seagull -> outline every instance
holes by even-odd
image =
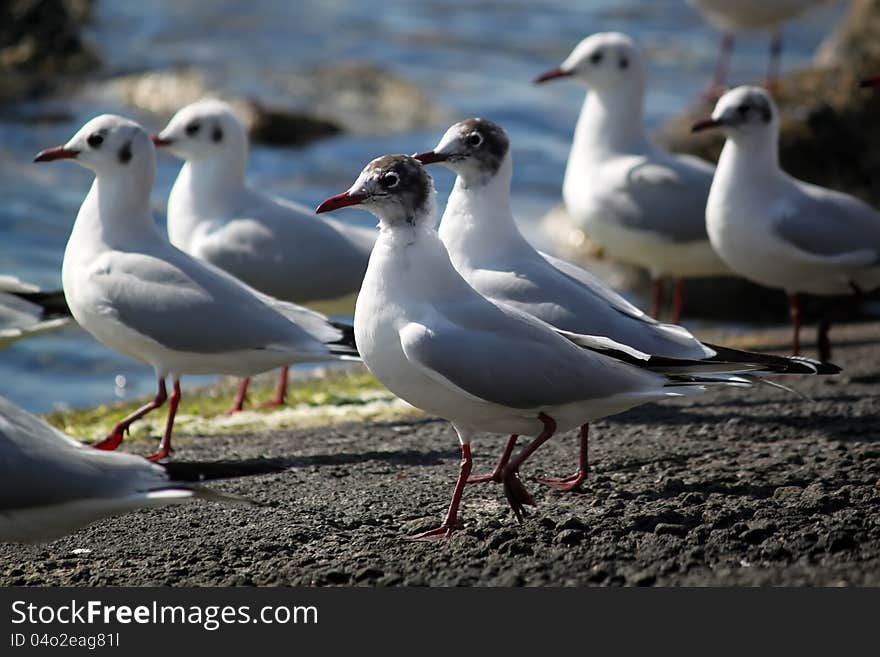
[[[663,297],[662,277],[668,275],[677,278],[672,323],[679,322],[684,301],[684,278],[725,275],[726,269],[711,247],[705,230],[705,205],[713,174],[712,165],[692,156],[671,154],[655,145],[646,134],[643,118],[646,71],[640,50],[630,37],[619,33],[598,33],[584,39],[558,68],[547,71],[535,80],[539,83],[563,77],[573,77],[589,87],[577,124],[563,184],[563,196],[567,210],[592,238],[614,258],[643,267],[649,271],[654,281],[654,299],[652,315],[659,316]]]
[[[23,282],[15,276],[7,275],[0,275],[0,350],[23,338],[60,328],[70,323],[71,317],[62,291],[58,290],[45,291],[34,285]]]
[[[434,227],[436,215],[436,195],[431,178],[418,160],[407,155],[387,155],[369,162],[350,189],[324,201],[316,208],[318,213],[359,205],[378,217],[380,231],[356,305],[354,323],[356,341],[365,365],[389,390],[416,407],[449,420],[458,435],[463,453],[458,477],[446,517],[440,526],[411,538],[420,539],[447,537],[456,529],[459,504],[472,467],[470,441],[477,431],[537,437],[503,466],[499,479],[518,520],[524,515],[524,505],[534,503],[517,475],[521,466],[530,455],[555,434],[648,402],[703,392],[708,385],[752,386],[747,378],[724,374],[722,365],[707,377],[651,371],[650,356],[602,337],[579,335],[559,330],[511,306],[492,302],[470,286],[455,268]],[[624,352],[632,363],[605,353]],[[672,370],[683,364],[673,361]]]
[[[440,224],[439,235],[456,270],[476,291],[497,303],[509,305],[567,332],[606,337],[657,358],[690,359],[713,367],[722,361],[735,371],[739,365],[745,373],[759,367],[764,374],[802,374],[835,373],[839,370],[812,361],[745,352],[700,342],[682,327],[658,322],[643,313],[587,271],[539,252],[528,243],[518,229],[511,210],[510,193],[513,166],[508,135],[501,126],[487,119],[471,117],[450,127],[432,151],[413,156],[424,164],[439,163],[455,172],[457,177]],[[575,476],[540,481],[562,491],[575,490],[585,480],[588,470],[588,425],[581,426],[580,460]],[[504,460],[493,473],[470,479],[474,481],[499,480]],[[693,371],[699,372],[704,365],[694,364]]]
[[[102,115],[86,123],[65,145],[48,149],[36,155],[35,162],[69,159],[95,172],[95,180],[79,211],[65,251],[62,270],[63,289],[74,318],[87,331],[108,347],[152,366],[159,382],[156,398],[118,423],[107,438],[94,445],[101,449],[117,449],[128,426],[169,399],[168,423],[159,450],[149,458],[156,460],[169,456],[174,416],[181,396],[179,382],[183,374],[222,374],[246,376],[291,363],[355,357],[356,351],[344,331],[318,313],[264,295],[210,264],[202,262],[175,248],[159,231],[151,216],[149,198],[155,172],[155,149],[149,137],[138,124],[116,115]],[[174,390],[168,398],[164,379],[171,377]]]
[[[709,198],[706,217],[708,230],[713,246],[733,271],[757,283],[785,290],[789,295],[793,325],[793,353],[800,353],[801,304],[799,294],[828,295],[855,294],[857,300],[880,285],[880,213],[865,203],[851,196],[795,179],[780,168],[778,154],[779,112],[770,94],[758,87],[739,87],[725,94],[718,102],[710,118],[697,123],[692,130],[720,129],[727,139],[721,155]],[[824,320],[819,329],[819,353],[823,362],[831,358],[830,321]]]
[[[712,84],[707,95],[717,98],[718,90],[724,89],[729,65],[729,60],[735,44],[735,32],[742,30],[768,30],[772,33],[770,49],[770,56],[767,73],[767,86],[772,89],[779,74],[783,45],[782,26],[784,22],[816,6],[830,2],[828,0],[728,0],[688,0],[689,4],[696,8],[709,23],[723,32],[719,57]]]
[[[278,472],[284,469],[265,461],[234,463],[189,463],[155,464],[135,455],[92,450],[0,396],[0,542],[37,542],[57,538],[102,518],[128,512],[140,508],[182,503],[199,498],[226,502],[251,503],[247,500],[213,491],[197,484],[205,480]]]
[[[351,225],[337,220],[317,217],[309,208],[274,196],[248,185],[244,177],[248,159],[248,138],[242,123],[228,104],[219,100],[209,99],[191,104],[178,111],[163,130],[154,137],[154,143],[185,161],[170,193],[167,212],[168,237],[173,245],[192,256],[210,262],[264,293],[281,300],[299,303],[329,300],[358,293],[376,234],[375,230]],[[279,406],[285,402],[288,373],[286,365],[282,369],[275,397],[265,406]],[[244,378],[230,413],[242,410],[249,380]]]

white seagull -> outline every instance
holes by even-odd
[[[453,170],[457,177],[440,224],[439,235],[455,268],[477,292],[496,302],[508,305],[534,316],[560,329],[574,333],[606,337],[652,356],[656,361],[660,358],[688,359],[696,361],[689,371],[700,372],[703,367],[716,367],[724,361],[733,373],[740,366],[745,373],[760,368],[764,374],[797,374],[836,373],[838,368],[821,366],[817,363],[735,350],[699,342],[683,327],[659,323],[644,314],[585,270],[538,252],[524,238],[517,227],[510,205],[510,190],[513,165],[508,136],[500,126],[487,119],[474,118],[455,123],[432,150],[414,156],[423,163],[439,163]],[[588,471],[588,426],[581,427],[580,460],[577,473],[570,478],[542,481],[561,490],[573,490],[582,483]],[[476,480],[498,479],[502,462],[494,473]]]
[[[200,498],[241,503],[247,500],[222,494],[199,486],[198,482],[211,479],[277,472],[283,469],[266,462],[153,464],[135,455],[92,450],[0,396],[0,542],[34,542],[55,539],[97,520],[141,508],[181,503]]]
[[[688,0],[689,4],[695,7],[709,23],[723,32],[719,57],[709,95],[715,95],[724,88],[729,67],[729,61],[735,42],[735,32],[743,30],[767,30],[772,32],[769,62],[767,72],[767,84],[772,87],[779,73],[783,45],[782,26],[784,22],[820,4],[827,4],[829,0]]]
[[[160,232],[151,215],[149,197],[155,173],[155,149],[149,137],[138,124],[118,116],[103,115],[89,121],[64,145],[42,151],[34,160],[38,162],[69,159],[95,172],[95,180],[79,211],[64,256],[61,280],[68,303],[77,322],[106,346],[153,366],[158,380],[158,392],[154,400],[117,424],[109,436],[95,446],[104,449],[116,449],[130,424],[166,401],[165,377],[171,377],[173,384],[166,430],[158,451],[149,458],[161,459],[169,455],[173,420],[180,397],[179,378],[185,374],[222,374],[246,376],[295,362],[324,360],[356,354],[345,331],[316,312],[263,295],[211,265],[198,260],[172,246]]]
[[[589,88],[576,128],[563,184],[563,197],[567,210],[595,242],[616,259],[643,267],[649,271],[654,281],[654,299],[652,315],[659,316],[662,304],[662,276],[677,278],[673,323],[679,322],[683,304],[683,278],[725,275],[726,269],[711,247],[705,230],[705,206],[713,174],[712,165],[692,156],[671,154],[655,145],[647,135],[643,117],[646,71],[641,52],[632,39],[621,33],[599,33],[585,38],[559,67],[546,72],[537,78],[538,83],[562,77],[574,77]]]
[[[720,129],[727,138],[712,187],[707,208],[707,226],[713,246],[733,271],[757,283],[785,290],[789,295],[794,328],[793,351],[799,354],[801,317],[799,294],[834,295],[855,294],[856,298],[880,286],[880,213],[865,203],[851,196],[795,179],[781,169],[778,156],[779,112],[772,98],[765,90],[755,87],[740,87],[727,93],[718,101],[711,118],[697,123],[693,130]],[[823,321],[819,333],[819,350],[822,361],[830,358],[829,321]]]
[[[499,480],[518,519],[532,500],[517,476],[522,463],[552,435],[651,401],[703,392],[703,384],[750,385],[748,379],[720,374],[706,379],[689,375],[667,375],[624,362],[599,351],[617,348],[637,363],[649,364],[650,356],[608,340],[563,332],[510,306],[495,303],[478,293],[457,272],[435,230],[436,196],[431,178],[416,159],[403,155],[388,155],[369,162],[350,189],[321,203],[318,213],[358,204],[379,218],[380,234],[373,251],[355,311],[355,334],[363,360],[371,372],[394,393],[418,408],[452,421],[462,447],[462,461],[450,508],[442,525],[413,538],[447,537],[456,527],[457,512],[472,466],[470,442],[476,431],[538,436],[503,467]]]
[[[186,253],[218,266],[256,289],[277,299],[298,303],[328,300],[356,293],[359,289],[376,235],[376,230],[351,225],[334,219],[317,217],[309,208],[254,188],[246,182],[245,175],[248,159],[248,139],[243,125],[229,105],[219,100],[203,100],[180,109],[162,131],[154,137],[154,142],[185,161],[170,193],[167,211],[167,229],[171,243]],[[288,374],[283,367],[275,397],[267,406],[284,404]],[[240,411],[244,402],[248,383],[245,378],[230,412]]]
[[[34,285],[23,282],[16,277],[8,275],[0,275],[0,350],[23,338],[60,328],[70,323],[71,319],[62,291],[58,290],[45,291]]]

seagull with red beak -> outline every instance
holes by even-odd
[[[217,266],[264,293],[281,300],[302,304],[333,300],[358,293],[377,231],[332,218],[316,217],[310,208],[273,195],[248,183],[246,176],[249,146],[246,130],[231,106],[219,100],[207,99],[189,105],[179,110],[154,139],[156,146],[183,160],[184,164],[170,192],[167,211],[168,236],[172,244],[188,254]],[[271,407],[284,405],[289,371],[285,365],[281,371],[274,398],[263,405]],[[241,412],[245,401],[249,380],[244,378],[229,413]]]
[[[676,282],[672,322],[680,321],[684,303],[684,282],[686,278],[722,275],[728,271],[709,245],[705,227],[705,205],[713,174],[713,166],[695,157],[671,154],[656,146],[648,136],[644,125],[643,106],[647,74],[640,49],[630,37],[619,33],[601,33],[585,38],[561,65],[538,77],[535,82],[572,78],[589,89],[576,126],[563,185],[563,197],[566,208],[578,226],[613,258],[644,268],[650,273],[654,283],[652,315],[659,318],[663,305],[663,278],[672,277]]]
[[[727,139],[719,161],[708,202],[706,216],[709,236],[715,249],[733,271],[757,283],[785,290],[789,295],[793,328],[793,353],[799,354],[802,316],[800,295],[855,295],[855,299],[880,286],[880,213],[855,197],[797,180],[781,169],[778,156],[779,112],[770,94],[758,87],[740,87],[725,94],[718,102],[711,117],[695,124],[693,131],[720,130]],[[831,357],[830,317],[820,323],[818,340],[820,359],[826,361]]]
[[[815,374],[819,369],[816,363],[740,351],[702,343],[680,326],[661,324],[641,312],[587,271],[537,251],[520,233],[513,216],[510,197],[513,166],[508,135],[498,124],[483,118],[472,118],[457,123],[448,129],[433,150],[414,156],[423,163],[437,163],[454,171],[457,177],[439,227],[439,235],[456,269],[469,284],[492,301],[514,307],[560,329],[574,333],[606,337],[618,343],[651,355],[655,360],[684,359],[678,366],[696,374],[718,371],[724,362],[729,372],[753,372],[759,369],[768,374]],[[576,490],[588,474],[588,428],[585,424],[580,431],[580,454],[577,472],[568,478],[541,480],[546,484],[563,491]],[[492,474],[475,477],[472,481],[498,480],[505,464],[503,458]],[[513,435],[510,448],[503,453],[508,458],[517,440]]]
[[[105,450],[117,449],[130,425],[169,400],[169,410],[165,433],[153,461],[169,456],[174,418],[181,395],[179,380],[183,374],[222,374],[243,376],[266,371],[292,362],[325,360],[356,355],[353,345],[347,344],[343,332],[318,313],[263,295],[216,268],[191,257],[171,245],[159,231],[151,214],[150,197],[155,171],[155,149],[149,137],[139,125],[119,116],[103,115],[89,121],[65,145],[44,150],[34,158],[37,163],[68,159],[95,172],[95,180],[79,211],[65,251],[62,272],[63,289],[73,317],[86,330],[108,347],[152,366],[157,376],[158,392],[154,400],[119,422],[107,437],[94,446]],[[169,397],[165,380],[170,377],[174,385]]]
[[[690,375],[668,374],[648,370],[650,356],[609,340],[565,332],[511,306],[491,301],[474,289],[456,269],[435,229],[436,197],[432,180],[417,159],[403,155],[389,155],[370,161],[350,189],[325,201],[316,209],[318,213],[359,205],[379,218],[380,234],[372,253],[355,312],[355,337],[365,365],[385,386],[412,405],[449,420],[458,435],[463,454],[452,500],[442,525],[412,538],[448,537],[456,528],[462,495],[472,469],[471,441],[476,431],[536,437],[516,455],[509,453],[497,477],[518,520],[533,501],[518,477],[521,465],[554,434],[650,401],[702,392],[705,385],[751,385],[747,378],[719,376],[707,379]],[[609,354],[625,352],[629,362]]]

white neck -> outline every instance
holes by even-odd
[[[652,145],[644,127],[644,90],[639,84],[617,86],[608,90],[591,90],[587,94],[576,126],[570,158],[583,157],[591,153],[599,155],[606,154],[622,154],[642,152]]]
[[[439,230],[440,238],[448,250],[453,263],[460,269],[481,268],[504,259],[514,250],[529,247],[515,223],[510,203],[510,190],[512,174],[512,158],[508,152],[495,175],[479,186],[469,185],[460,174],[449,197]]]
[[[173,186],[169,197],[167,222],[169,238],[173,244],[185,250],[190,236],[201,221],[230,219],[234,217],[241,195],[245,188],[245,170],[247,153],[240,157],[219,157],[194,160],[185,162]]]
[[[719,185],[713,184],[713,192],[716,188],[730,191],[737,189],[748,189],[753,194],[773,188],[784,174],[780,168],[778,157],[778,133],[770,136],[765,133],[739,135],[735,138],[728,138],[720,156],[714,181]]]

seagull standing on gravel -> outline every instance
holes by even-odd
[[[601,33],[585,38],[558,68],[546,72],[536,79],[540,83],[563,77],[573,77],[589,87],[576,127],[563,185],[563,197],[567,210],[590,237],[614,258],[643,267],[649,271],[654,281],[653,316],[660,316],[663,294],[663,275],[677,278],[673,322],[679,322],[684,301],[683,279],[726,274],[726,269],[709,244],[705,226],[705,206],[713,174],[713,166],[692,156],[670,154],[656,146],[646,134],[643,118],[646,72],[641,52],[631,38],[619,33]]]
[[[768,30],[772,33],[769,62],[767,72],[767,84],[771,89],[779,74],[783,43],[782,34],[782,26],[784,22],[820,4],[827,4],[829,0],[687,0],[696,8],[708,22],[723,32],[719,57],[709,94],[716,97],[725,87],[730,58],[735,44],[735,32],[742,30]]]
[[[693,130],[720,129],[727,138],[712,187],[707,208],[707,227],[713,246],[734,272],[760,284],[783,289],[789,294],[794,331],[793,353],[800,352],[801,307],[799,294],[828,295],[855,294],[857,299],[880,285],[880,213],[854,197],[795,179],[780,168],[778,154],[779,112],[770,95],[758,87],[740,87],[727,93],[718,101],[711,118],[697,123]],[[821,323],[819,331],[819,351],[822,361],[830,358],[831,346],[828,334],[830,323],[827,319]]]
[[[171,190],[167,213],[167,228],[171,243],[183,251],[223,269],[261,292],[282,300],[298,303],[328,300],[358,293],[377,231],[317,216],[308,208],[250,187],[244,178],[248,157],[248,140],[244,127],[229,105],[219,100],[204,100],[182,108],[153,140],[157,146],[166,148],[185,162]],[[275,397],[267,406],[279,406],[285,401],[288,371],[283,367]],[[242,410],[248,385],[248,379],[244,379],[230,413]]]
[[[449,510],[441,526],[413,538],[448,537],[456,527],[459,504],[472,467],[470,442],[476,431],[538,436],[503,466],[499,480],[518,519],[533,501],[519,479],[518,471],[527,458],[558,431],[564,431],[654,400],[702,392],[704,384],[751,385],[746,378],[722,375],[712,378],[665,374],[649,370],[651,356],[617,344],[618,349],[644,368],[601,353],[614,341],[558,331],[551,326],[510,306],[495,303],[478,293],[458,274],[435,230],[436,196],[431,178],[416,158],[389,154],[369,163],[348,191],[326,200],[316,209],[320,213],[358,204],[379,218],[380,231],[355,309],[355,334],[363,360],[371,372],[394,393],[418,408],[451,420],[463,448],[461,466]]]
[[[151,216],[149,198],[155,172],[155,150],[149,137],[138,124],[118,116],[104,114],[86,123],[67,144],[38,153],[35,162],[69,159],[95,172],[95,180],[79,211],[63,257],[62,282],[68,304],[77,322],[106,346],[153,366],[158,378],[158,392],[154,400],[118,423],[109,436],[95,446],[102,449],[117,449],[128,426],[169,399],[169,418],[159,450],[149,458],[156,460],[169,456],[174,417],[180,398],[179,378],[185,374],[250,375],[294,362],[325,360],[357,353],[341,330],[317,313],[261,294],[211,265],[192,258],[170,244],[159,231]],[[164,379],[171,376],[174,391],[168,398]]]
[[[5,348],[20,339],[60,328],[68,324],[72,318],[61,290],[45,291],[35,286],[21,281],[14,276],[0,275],[0,349]]]
[[[739,365],[745,373],[758,367],[766,374],[808,374],[837,372],[836,368],[823,368],[814,362],[747,352],[701,343],[682,327],[659,323],[644,314],[585,270],[538,252],[525,239],[517,228],[510,205],[510,191],[513,166],[508,136],[500,126],[486,119],[472,118],[455,124],[445,134],[433,150],[414,156],[424,164],[439,163],[455,171],[457,177],[440,224],[439,235],[455,268],[474,289],[494,302],[511,306],[567,332],[605,337],[655,357],[693,360],[691,371],[697,372],[724,362],[733,373]],[[580,460],[576,474],[565,479],[542,481],[560,490],[574,490],[583,482],[588,471],[588,426],[581,426]],[[503,460],[493,473],[475,480],[498,480],[504,465]]]
[[[240,503],[249,501],[203,488],[197,483],[205,480],[276,472],[281,469],[266,462],[233,464],[221,463],[192,463],[152,464],[135,455],[91,450],[0,396],[0,542],[31,542],[52,540],[102,518],[121,514],[140,508],[182,503],[199,498]]]

